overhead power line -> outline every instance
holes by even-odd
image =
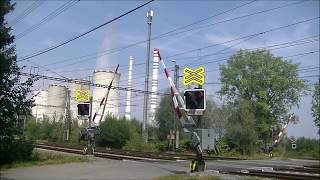
[[[208,28],[208,27],[223,23],[224,23],[236,20],[260,14],[272,11],[284,8],[290,6],[303,3],[308,1],[298,1],[300,2],[296,2],[283,5],[268,9],[251,13],[249,14],[244,15],[232,18],[223,20],[221,21],[209,24],[194,28],[185,30],[184,31],[180,31],[174,34],[170,34],[170,35],[174,35],[183,33],[191,31],[198,29]]]
[[[246,50],[250,50],[266,48],[274,47],[279,46],[290,44],[297,43],[310,43],[314,41],[319,41],[319,36],[320,34],[316,35],[310,36],[304,38],[298,39],[292,41],[282,42],[284,43],[270,45],[258,47],[250,49],[246,49]],[[233,52],[234,51],[230,51],[226,52],[216,52],[208,54],[206,54],[199,56],[190,56],[186,57],[176,58],[174,59],[177,60],[182,61],[190,59],[201,58],[212,56],[220,54],[228,54]]]
[[[15,38],[18,39],[22,38],[23,37],[37,29],[38,29],[43,25],[54,19],[56,17],[76,4],[79,0],[73,0],[69,1],[60,6],[48,15],[42,19],[37,23],[28,28],[22,32],[16,35]]]
[[[255,0],[251,1],[247,3],[242,4],[238,6],[227,10],[222,12],[220,12],[211,16],[198,20],[194,22],[181,27],[176,28],[165,33],[159,35],[153,38],[160,38],[177,31],[183,29],[188,28],[186,27],[190,27],[194,25],[199,24],[203,22],[213,18],[230,12],[240,8],[248,5],[254,3],[252,2],[256,2],[258,0]]]
[[[280,49],[304,44],[311,43],[316,40],[312,40],[315,38],[318,38],[317,41],[319,41],[319,35],[313,35],[315,36],[310,36],[305,38],[297,39],[292,41],[288,41],[283,43],[275,44],[264,46],[262,46],[250,49],[244,49],[247,50],[256,50],[261,49],[272,50],[276,50],[273,48],[278,47],[280,48]],[[182,61],[191,59],[207,57],[217,55],[224,54],[228,54],[233,53],[233,51],[229,51],[227,52],[216,52],[199,56],[194,56],[179,58],[175,58],[175,60],[179,60],[179,62]],[[79,68],[81,69],[65,70],[61,71],[57,71],[57,73],[74,72],[83,71],[94,70],[94,68]],[[138,63],[133,65],[134,67],[139,66],[144,64],[146,63]],[[126,65],[121,67],[118,69],[123,69],[126,67],[128,67],[128,65]],[[103,67],[106,68],[115,68],[115,66],[109,66],[107,67]],[[136,75],[145,74],[143,73],[137,73],[139,74],[134,74]],[[188,63],[184,65],[189,65],[192,63]],[[291,45],[289,46],[282,46],[284,45]],[[227,56],[223,58],[227,58],[230,56]],[[47,71],[45,70],[43,71],[39,71],[42,72]],[[281,46],[281,48],[280,47],[278,46]],[[47,66],[42,66],[45,67]]]
[[[304,44],[308,43],[317,42],[315,41],[309,41],[311,42],[298,43],[294,44],[290,44],[283,46],[279,46],[279,44],[275,45],[267,46],[261,48],[257,48],[245,49],[243,50],[249,51],[253,51],[261,49],[268,50],[268,51],[282,49],[291,47]],[[203,62],[199,62],[199,61],[195,64],[193,63],[195,63],[194,61],[190,63],[186,63],[182,65],[184,66],[193,64],[194,65],[201,64],[207,64],[215,62],[219,62],[221,60],[213,59],[209,59],[211,60],[207,60]],[[227,57],[223,57],[223,59],[228,59],[231,57],[229,56],[225,56]],[[308,54],[311,54],[316,52],[320,52],[318,51],[313,51]],[[284,44],[283,42],[282,44]]]
[[[187,54],[192,52],[196,52],[197,51],[207,49],[216,46],[225,44],[236,41],[243,39],[244,39],[268,33],[279,30],[285,28],[293,26],[304,23],[312,21],[320,18],[320,17],[314,17],[316,18],[312,18],[300,21],[286,25],[277,27],[276,28],[272,28],[268,30],[252,34],[243,36],[227,41],[226,41],[222,43],[217,43],[206,46],[199,48],[189,50],[185,51],[165,57],[163,58],[170,58],[175,57],[181,55]]]
[[[151,0],[147,2],[125,13],[104,23],[85,32],[74,37],[59,44],[55,45],[43,50],[41,50],[30,55],[25,56],[18,60],[18,61],[22,61],[38,56],[53,50],[71,42],[94,31],[111,23],[112,22],[117,20],[139,9],[154,1],[155,0]]]
[[[79,63],[92,59],[119,52],[134,46],[139,45],[146,42],[148,40],[142,40],[125,46],[109,49],[96,53],[92,53],[77,57],[62,60],[54,63],[55,64],[61,63],[65,63],[67,61],[75,61],[76,62],[71,65]],[[188,31],[181,31],[177,33],[173,34],[173,32],[184,29],[191,26],[199,23],[210,18],[215,17],[219,15],[224,14],[231,11],[240,8],[253,2],[255,1],[250,1],[252,2],[246,3],[237,7],[232,8],[217,14],[200,20],[198,20],[189,24],[169,31],[151,38],[151,40],[155,40],[164,38],[170,36],[180,34]],[[215,24],[214,25],[235,20],[255,15],[256,14],[263,13],[294,5],[306,2],[307,1],[299,1],[301,2],[296,2],[284,5],[269,9],[261,11],[256,12],[249,15],[246,15],[224,20],[214,23]],[[208,27],[213,25],[213,24],[208,24],[210,25],[204,25]],[[202,25],[201,28],[203,28]],[[194,30],[196,29],[191,29]]]
[[[23,19],[26,17],[39,7],[46,1],[44,0],[38,0],[34,2],[29,6],[20,14],[14,19],[10,21],[9,20],[9,24],[12,26],[14,26],[18,23]]]
[[[20,75],[30,77],[30,78],[43,79],[51,80],[55,81],[73,83],[80,84],[93,86],[95,87],[108,88],[108,85],[96,84],[97,83],[88,82],[83,80],[77,79],[61,78],[49,76],[42,75],[29,73],[21,72],[19,72]],[[157,94],[160,95],[170,95],[167,93],[156,93],[149,91],[140,90],[136,89],[131,89],[133,88],[128,89],[127,87],[111,86],[111,89],[115,89],[119,90],[128,91],[139,93]]]
[[[256,0],[249,2],[233,8],[227,10],[211,16],[201,19],[186,25],[181,27],[176,28],[167,32],[151,38],[151,40],[155,40],[156,39],[165,37],[169,34],[185,28],[195,25],[210,19],[227,13],[245,6],[250,4],[256,1]],[[109,55],[109,51],[111,53],[125,49],[142,43],[144,43],[148,40],[142,40],[144,41],[140,41],[126,47],[115,48],[107,50],[105,50],[99,53],[105,53],[107,52]],[[66,60],[66,59],[53,63],[45,65],[46,66],[52,65],[55,64],[63,63],[70,60],[77,60],[85,58],[89,56],[96,55],[96,53],[94,54],[90,54],[79,57],[73,58]],[[101,55],[103,56],[105,54]]]
[[[194,49],[189,50],[179,53],[165,57],[163,58],[166,59],[178,56],[205,49],[220,45],[229,44],[227,43],[235,42],[241,40],[250,39],[254,37],[268,33],[275,31],[293,26],[304,23],[309,22],[313,20],[319,19],[319,17],[315,17],[317,18],[313,18],[305,20],[290,24],[282,26],[281,26],[264,31],[255,33],[252,34],[239,37],[238,37],[234,39],[219,43],[217,43],[202,47]],[[67,64],[62,67],[69,66],[74,65],[74,64],[82,62],[87,60],[88,59],[84,59],[76,62]]]
[[[260,49],[271,50],[275,50],[287,48],[299,45],[307,44],[308,43],[312,43],[316,41],[319,41],[318,37],[320,36],[318,35],[314,35],[316,36],[311,36],[304,38],[293,40],[294,41],[289,41],[282,43],[275,44],[264,46],[248,49],[243,49],[248,51],[252,51]],[[195,64],[193,62],[184,64],[181,66],[193,65],[197,65],[197,64],[201,65],[215,63],[228,60],[231,56],[223,56],[225,57],[221,57],[218,59],[210,59],[203,62],[198,62]],[[307,52],[293,55],[284,57],[285,58],[300,56],[302,56],[319,52],[320,51],[309,51],[311,52]],[[139,74],[134,74],[134,76],[133,80],[138,79],[144,77],[143,73],[137,73]],[[216,52],[209,54],[203,56],[210,56],[222,54],[225,54],[225,52]],[[80,70],[68,70],[70,71],[65,71],[55,72],[55,74],[59,73],[68,72],[75,72]],[[122,82],[127,81],[127,79],[123,79],[118,82]],[[195,57],[187,57],[190,59],[197,58]],[[92,70],[92,68],[88,69],[83,69],[86,70]],[[137,65],[144,64],[146,63],[141,63]],[[210,71],[205,71],[208,72],[212,72]],[[142,75],[143,76],[138,76],[138,75]],[[62,77],[62,76],[58,74],[58,75]],[[159,79],[163,79],[165,78],[161,78]],[[135,85],[137,85],[136,82]]]
[[[87,85],[98,87],[107,88],[109,87],[106,85],[97,84],[82,80],[77,79],[61,78],[54,77],[41,75],[28,73],[20,73],[21,75],[34,78],[37,78],[50,80],[62,82],[68,82]],[[112,86],[112,89],[122,90],[125,91],[129,91],[137,93],[145,93],[154,94],[153,92],[149,91],[139,90],[135,89],[131,89],[120,87]],[[319,52],[320,51],[309,51],[311,52],[306,52],[282,57],[286,59],[299,56],[303,56]],[[313,67],[311,68],[302,68],[298,70],[299,72],[313,69]],[[211,84],[211,85],[215,84],[219,84],[219,82],[213,82],[215,83],[210,82],[205,84]],[[303,76],[299,78],[314,77],[316,77],[313,75],[311,76]],[[168,93],[156,93],[159,95],[168,95]],[[207,73],[210,72],[215,71],[220,69],[215,69],[210,71],[206,71]],[[224,61],[229,59],[227,58],[226,59],[222,59],[218,61]],[[133,83],[136,85],[137,85],[137,83]],[[217,61],[218,60],[214,61],[217,62]]]

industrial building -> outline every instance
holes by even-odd
[[[32,109],[32,115],[38,120],[42,120],[46,116],[51,120],[55,119],[56,120],[65,116],[68,107],[70,111],[70,116],[73,118],[77,118],[77,106],[78,102],[76,101],[75,96],[77,90],[82,90],[80,91],[89,90],[90,92],[89,80],[84,80],[80,83],[69,82],[68,86],[53,84],[49,85],[48,90],[36,90],[33,92],[35,105]],[[118,90],[111,88],[109,94],[104,116],[108,114],[113,116],[119,118],[119,113],[118,106],[119,108],[118,95]],[[98,84],[104,85],[108,85],[114,76],[114,71],[96,70],[93,75],[93,83]],[[91,94],[93,98],[92,107],[92,112],[95,113],[99,107],[102,99],[106,93],[106,88],[98,87],[94,87]],[[121,74],[117,73],[113,82],[113,86],[118,86],[119,84],[120,75]],[[102,114],[102,108],[100,108],[98,114]],[[82,125],[83,120],[78,122]]]
[[[119,85],[120,75],[119,73],[114,74],[114,71],[96,70],[93,75],[93,83],[96,84],[108,85],[111,81],[114,75],[115,75],[115,77],[112,86],[118,87],[117,86]],[[118,95],[118,90],[111,88],[109,95],[107,100],[106,109],[103,116],[110,115],[119,118],[118,107],[119,109],[119,103],[118,99],[119,93]],[[92,98],[93,96],[92,111],[94,114],[98,109],[100,105],[101,100],[102,100],[106,93],[106,89],[101,87],[93,87]],[[101,115],[103,110],[104,109],[100,108],[98,113],[96,114]]]
[[[66,86],[62,85],[52,84],[53,85],[49,85],[48,92],[47,111],[48,116],[51,117],[58,119],[64,116],[66,103],[68,90]]]
[[[32,108],[32,115],[37,119],[43,119],[46,114],[47,116],[47,107],[48,95],[48,91],[46,90],[35,90],[34,92],[33,90],[34,104],[36,104],[37,105]]]

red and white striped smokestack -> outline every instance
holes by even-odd
[[[157,105],[157,96],[158,80],[158,76],[159,64],[160,54],[158,49],[154,49],[153,58],[153,68],[151,90],[152,94],[151,95],[150,112],[150,123],[148,123],[152,126],[155,126],[156,124],[155,120],[155,116]]]
[[[133,57],[131,56],[129,57],[129,61],[128,78],[128,83],[127,88],[128,90],[126,96],[126,101],[125,114],[125,118],[128,120],[132,119],[131,118],[131,97],[132,81],[132,77],[133,61]]]

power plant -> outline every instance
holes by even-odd
[[[88,89],[90,93],[90,81],[83,79],[81,83],[69,82],[68,86],[53,84],[49,85],[48,90],[37,90],[33,91],[34,101],[35,106],[32,109],[32,114],[38,121],[46,117],[57,120],[65,116],[67,107],[69,107],[70,113],[71,118],[76,119],[78,114],[77,104],[80,103],[76,101],[76,92],[79,90],[84,91]],[[119,118],[119,113],[118,106],[119,108],[118,95],[118,90],[111,88],[107,102],[106,108],[103,116],[110,115]],[[95,70],[93,76],[93,83],[95,84],[108,85],[113,77],[114,73],[113,71],[99,70]],[[92,101],[92,113],[96,112],[100,105],[100,102],[105,95],[106,91],[106,88],[100,87],[94,87],[91,94],[93,98]],[[113,86],[117,87],[119,84],[120,75],[121,74],[117,73],[113,82]],[[98,113],[98,114],[102,114],[102,107]],[[81,125],[84,121],[79,121]],[[69,105],[66,103],[70,103]]]

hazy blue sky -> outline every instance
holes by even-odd
[[[206,83],[219,82],[219,76],[218,65],[227,61],[223,60],[240,48],[249,49],[274,45],[307,38],[307,40],[286,48],[282,46],[278,49],[274,46],[271,52],[278,56],[288,56],[316,51],[315,53],[299,56],[294,56],[289,59],[296,63],[300,63],[300,76],[308,80],[310,84],[316,82],[319,75],[319,18],[306,22],[272,31],[249,39],[234,41],[205,49],[187,52],[196,49],[218,43],[222,43],[245,36],[292,24],[296,22],[319,17],[319,1],[256,1],[233,11],[211,18],[207,18],[251,1],[219,1],[156,1],[141,9],[83,37],[55,50],[26,61],[19,62],[20,65],[26,65],[25,71],[29,72],[31,66],[36,66],[32,62],[50,69],[61,75],[72,78],[85,78],[92,75],[95,68],[113,70],[116,63],[120,64],[121,79],[120,86],[126,87],[128,58],[131,54],[134,58],[133,89],[143,89],[143,85],[145,68],[144,64],[146,53],[146,43],[140,44],[98,57],[92,56],[86,59],[80,59],[83,55],[94,54],[108,49],[123,47],[146,39],[147,34],[146,13],[150,7],[154,12],[152,27],[152,37],[168,32],[176,28],[184,26],[202,19],[208,19],[198,24],[182,29],[192,31],[173,33],[171,35],[151,42],[151,49],[159,48],[169,68],[173,67],[171,60],[175,59],[181,67],[187,66],[194,67],[204,64],[206,71]],[[37,29],[15,40],[18,58],[49,47],[86,31],[111,19],[147,1],[81,1],[60,14],[52,20],[43,24]],[[13,34],[18,35],[41,20],[67,1],[53,1],[47,0],[32,12],[15,24],[15,19],[27,8],[33,5],[34,1],[16,1],[15,10],[7,16],[8,23],[13,25]],[[287,130],[288,135],[314,137],[318,137],[316,128],[313,124],[313,119],[311,115],[311,95],[302,98],[300,106],[291,110],[300,116],[300,123],[295,125],[290,124]],[[132,111],[134,116],[141,119],[143,94],[134,94]],[[216,92],[220,89],[218,84],[207,84],[205,86],[210,97],[219,102]],[[167,88],[168,84],[160,70],[159,90]],[[48,83],[58,83],[41,80],[37,82],[36,88],[47,89]],[[39,74],[54,76],[58,75],[40,68]],[[120,91],[120,102],[124,104],[125,92]],[[273,8],[277,9],[253,15],[248,15],[256,12],[268,10]],[[202,55],[218,52],[216,55],[201,57]],[[125,108],[120,106],[120,111],[122,116]],[[171,56],[183,52],[187,53],[175,56]]]

